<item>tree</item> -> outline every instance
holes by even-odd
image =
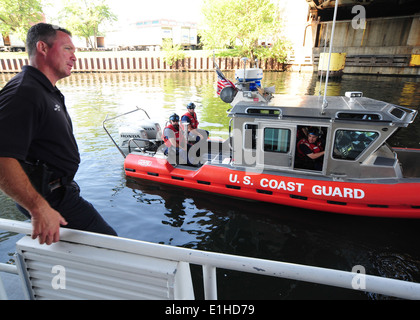
[[[97,49],[97,37],[101,34],[99,28],[106,22],[117,21],[117,16],[111,12],[110,7],[106,4],[106,0],[64,0],[64,7],[61,13],[63,21],[67,28],[71,30],[73,35],[85,38],[90,47]],[[91,37],[93,37],[93,42],[91,38]]]
[[[202,40],[206,48],[223,48],[234,47],[239,48],[242,55],[249,57],[253,62],[256,57],[257,51],[259,47],[259,43],[265,40],[275,45],[276,50],[284,50],[283,46],[278,45],[284,42],[281,39],[281,23],[279,7],[273,0],[233,0],[229,1],[221,0],[204,0],[202,11],[204,19],[202,29],[200,33]],[[278,52],[272,51],[273,55],[279,57]],[[267,50],[265,50],[263,55],[267,55]]]
[[[179,60],[181,60],[185,58],[185,54],[180,45],[173,45],[172,39],[164,39],[162,48],[165,53],[164,60],[169,66],[175,65],[174,64]]]
[[[23,41],[25,42],[27,32],[31,26],[43,20],[43,14],[41,2],[40,0],[0,0],[0,31],[3,35],[7,35],[13,33]]]

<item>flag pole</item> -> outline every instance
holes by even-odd
[[[325,85],[323,102],[322,107],[321,114],[325,114],[325,109],[327,108],[328,104],[327,100],[326,99],[327,90],[328,82],[329,78],[330,66],[332,51],[334,35],[336,20],[338,4],[339,0],[335,0],[335,5],[333,23],[332,28],[330,45],[329,49],[328,68],[327,66],[326,80]]]

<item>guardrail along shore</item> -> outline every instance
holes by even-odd
[[[177,61],[171,66],[164,61],[163,57],[128,56],[116,57],[110,57],[95,56],[89,57],[85,56],[77,59],[73,72],[140,72],[151,71],[155,72],[162,71],[213,71],[214,67],[213,58],[209,57],[188,57]],[[20,72],[22,67],[28,64],[28,58],[0,58],[0,73],[15,73]],[[225,57],[227,58],[215,58],[221,70],[232,70],[242,68],[243,64],[239,58]],[[260,68],[266,71],[285,71],[285,65],[271,58],[260,61]]]

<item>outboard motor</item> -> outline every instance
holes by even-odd
[[[136,109],[114,117],[109,118],[108,114],[103,122],[103,128],[112,141],[124,158],[133,149],[139,149],[143,152],[156,152],[158,148],[163,142],[161,138],[161,126],[156,122],[152,121],[146,111],[142,108],[136,107]],[[119,130],[119,143],[117,143],[107,129],[105,124],[110,121],[132,113],[137,111],[143,111],[148,119],[144,119],[136,123],[129,126],[121,127]]]
[[[137,148],[148,149],[151,145],[155,145],[157,140],[160,138],[159,133],[161,130],[160,125],[150,120],[141,120],[137,126],[131,126],[121,127],[119,130],[119,147],[125,152],[129,151],[133,148]]]

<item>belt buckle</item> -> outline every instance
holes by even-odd
[[[51,192],[63,186],[61,179],[57,179],[53,181],[48,184],[50,188],[50,190]]]

